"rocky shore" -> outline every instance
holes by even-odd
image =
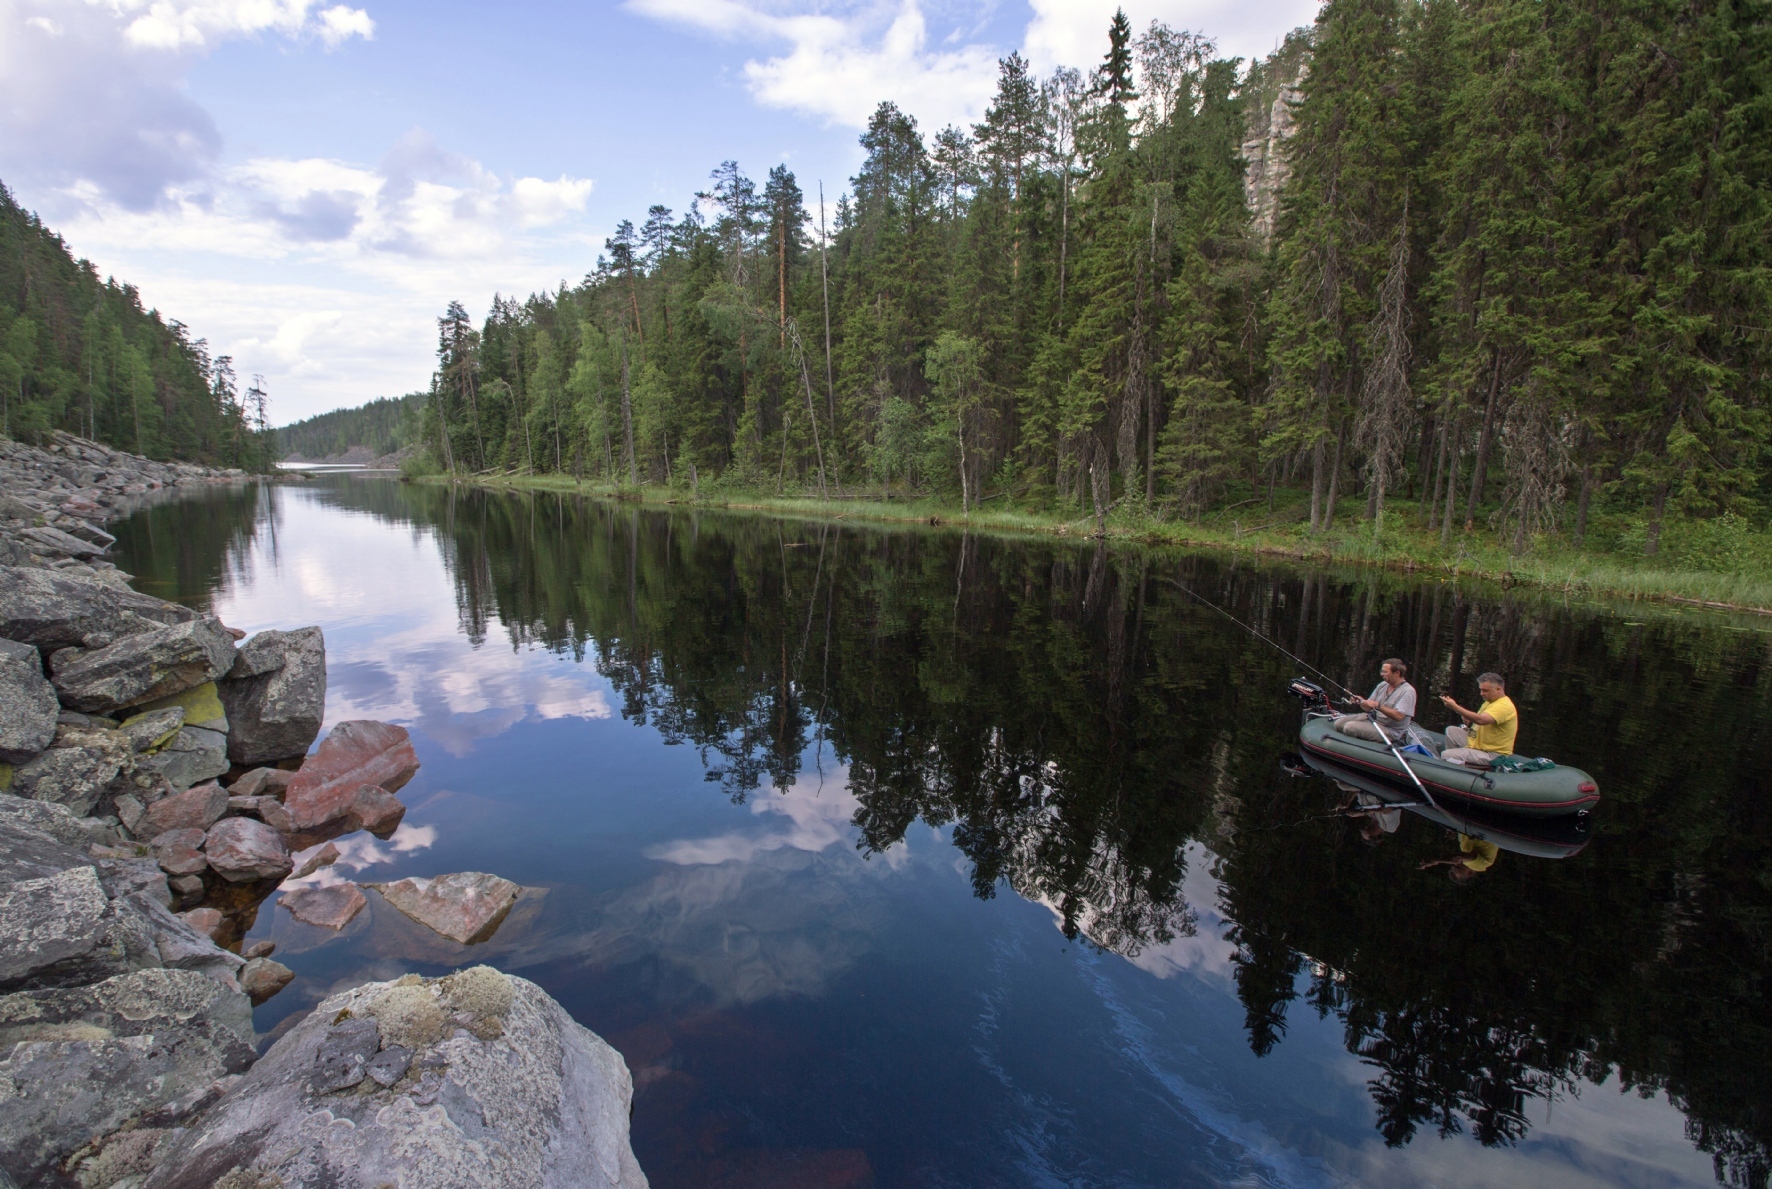
[[[318,626],[246,634],[211,616],[139,593],[104,556],[113,542],[100,524],[132,498],[161,488],[240,480],[240,473],[153,462],[61,435],[46,449],[0,440],[0,1186],[75,1185],[88,1189],[152,1186],[644,1186],[627,1141],[631,1081],[622,1059],[532,984],[480,966],[431,981],[414,975],[333,995],[260,1056],[250,1010],[294,978],[265,941],[242,948],[260,906],[292,874],[305,876],[338,856],[329,840],[359,829],[388,838],[406,811],[396,794],[419,767],[404,729],[371,721],[338,723],[309,755],[325,718],[325,645]],[[390,906],[465,945],[495,931],[521,890],[495,876],[471,871],[374,887]],[[340,884],[291,890],[283,902],[298,918],[338,930],[366,903],[362,889]]]

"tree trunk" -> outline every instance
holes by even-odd
[[[1494,356],[1491,382],[1485,406],[1485,412],[1480,434],[1470,493],[1466,508],[1465,532],[1474,530],[1474,519],[1483,497],[1487,467],[1492,445],[1494,424],[1501,378],[1501,353],[1497,347],[1493,352]]]
[[[1091,491],[1097,528],[1097,537],[1105,537],[1105,516],[1109,499],[1109,484],[1107,451],[1098,441],[1094,446],[1094,456],[1090,464]]]
[[[1342,468],[1342,460],[1347,430],[1347,425],[1345,419],[1338,429],[1330,472],[1323,527],[1325,531],[1332,529],[1338,500]]]
[[[630,384],[629,362],[624,329],[621,340],[622,385],[622,413],[624,425],[624,439],[625,459],[629,475],[630,486],[637,488],[638,484],[635,456]]]
[[[1583,546],[1590,504],[1592,471],[1591,463],[1584,463],[1581,472],[1581,481],[1579,490],[1576,522],[1573,537],[1573,545],[1579,549]]]
[[[1656,488],[1652,509],[1652,516],[1648,529],[1645,544],[1645,557],[1657,557],[1659,550],[1659,541],[1662,529],[1667,492],[1667,486],[1664,482]]]
[[[1313,533],[1321,528],[1322,499],[1324,488],[1324,451],[1322,439],[1319,435],[1313,446],[1312,455],[1310,526]]]
[[[835,413],[829,297],[828,292],[828,264],[826,254],[826,238],[822,179],[820,185],[820,241],[821,277],[823,292],[825,342],[825,353],[827,369],[827,399],[830,424],[835,439],[836,432]],[[838,448],[834,440],[834,451]]]
[[[1441,544],[1443,548],[1449,546],[1456,505],[1456,484],[1459,467],[1459,445],[1455,439],[1450,443],[1445,480],[1445,503],[1441,531]]]

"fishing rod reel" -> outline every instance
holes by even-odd
[[[1313,715],[1330,715],[1334,713],[1328,696],[1321,686],[1302,677],[1295,677],[1290,682],[1286,691],[1299,700],[1305,713]]]

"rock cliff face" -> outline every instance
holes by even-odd
[[[489,970],[361,988],[327,1002],[257,1064],[251,1009],[294,978],[262,942],[237,953],[263,901],[292,873],[292,853],[359,828],[388,837],[406,810],[394,795],[419,767],[405,729],[380,722],[341,722],[310,758],[325,715],[325,647],[318,626],[246,636],[215,618],[138,593],[103,557],[113,539],[96,525],[128,497],[159,487],[239,478],[238,474],[154,463],[63,436],[47,451],[0,440],[0,1187],[187,1185],[645,1185],[627,1144],[628,1075],[622,1059],[532,985]],[[400,908],[449,936],[493,931],[520,889],[494,876],[471,873],[421,881],[431,891]],[[361,890],[343,883],[290,906],[339,929],[366,904]],[[339,856],[318,852],[303,874]],[[328,1120],[352,1122],[349,1138]]]
[[[1295,130],[1293,107],[1303,96],[1303,86],[1309,59],[1309,29],[1298,29],[1289,34],[1279,49],[1253,66],[1244,87],[1247,117],[1242,151],[1245,162],[1245,197],[1252,214],[1253,233],[1265,244],[1272,238],[1278,213],[1280,196],[1290,172],[1284,148]]]

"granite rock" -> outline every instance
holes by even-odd
[[[145,1189],[196,1189],[211,1186],[235,1169],[251,1169],[261,1184],[508,1186],[512,1189],[639,1189],[647,1184],[630,1148],[628,1130],[632,1083],[622,1056],[580,1025],[534,984],[482,968],[466,983],[499,983],[509,991],[495,1039],[483,1039],[465,1027],[422,1049],[386,1058],[395,1047],[377,1005],[390,989],[415,989],[452,1008],[450,987],[462,974],[431,982],[410,976],[396,984],[368,984],[328,998],[286,1035],[190,1129],[166,1150]],[[371,1070],[388,1076],[402,1059],[410,1066],[386,1085]]]
[[[230,766],[227,756],[227,736],[219,732],[199,727],[184,726],[157,752],[137,758],[136,765],[139,769],[161,775],[173,789],[185,789],[204,781],[212,780],[226,773]]]
[[[96,650],[60,650],[51,656],[53,681],[62,702],[73,709],[89,713],[100,713],[152,701],[216,679],[231,667],[235,653],[234,640],[217,618],[206,617],[133,635]]]
[[[382,839],[388,839],[399,826],[406,810],[405,805],[384,789],[376,785],[362,785],[355,793],[347,819],[351,825]]]
[[[339,930],[349,923],[366,904],[366,898],[361,890],[353,883],[347,882],[330,886],[297,888],[283,891],[278,902],[298,920],[308,924]]]
[[[141,821],[142,828],[135,831],[139,836],[153,838],[168,830],[183,828],[205,831],[224,816],[228,807],[228,793],[217,784],[210,782],[164,797],[145,808]]]
[[[133,748],[119,732],[59,726],[53,746],[15,771],[10,791],[16,795],[64,806],[77,816],[85,816],[97,806],[110,785],[133,760]]]
[[[198,972],[150,968],[118,975],[89,986],[31,991],[0,996],[0,1096],[0,1168],[20,1185],[61,1184],[57,1167],[82,1148],[124,1127],[154,1129],[185,1123],[219,1096],[220,1089],[250,1066],[256,1053],[248,997]]]
[[[76,815],[66,805],[16,796],[9,793],[0,793],[0,821],[10,821],[45,833],[64,845],[82,850],[93,845],[113,845],[119,841],[116,828],[102,820]]]
[[[125,720],[119,728],[128,739],[137,753],[152,751],[165,746],[175,738],[185,723],[185,709],[181,706],[172,706],[136,715]]]
[[[265,823],[249,817],[229,817],[216,822],[208,831],[205,853],[210,867],[227,880],[235,883],[281,878],[288,875],[294,866],[281,833]]]
[[[271,998],[289,984],[295,976],[293,971],[268,957],[257,957],[247,961],[237,977],[241,985],[255,1006]]]
[[[0,566],[0,637],[34,646],[46,654],[64,647],[98,649],[133,635],[196,619],[196,613],[187,608],[105,582],[89,572],[74,570],[52,571],[33,566]]]
[[[443,936],[462,944],[470,944],[490,938],[516,901],[521,890],[519,885],[495,875],[465,871],[430,878],[412,877],[392,883],[371,885],[397,910]]]
[[[261,767],[253,769],[243,774],[229,786],[230,796],[254,797],[272,797],[282,800],[294,773],[276,768]]]
[[[47,748],[54,737],[60,709],[54,688],[43,674],[41,658],[33,647],[0,640],[6,647],[0,651],[0,762],[20,764]]]
[[[220,684],[220,694],[231,724],[228,744],[230,760],[238,764],[256,763],[304,755],[317,737],[325,715],[326,675],[324,640],[319,626],[288,631],[261,631],[240,648],[227,679]]]
[[[391,794],[404,785],[420,766],[405,728],[366,720],[350,720],[336,725],[289,782],[284,801],[298,830],[310,830],[339,821],[349,813],[358,789],[365,784],[377,785]]]

